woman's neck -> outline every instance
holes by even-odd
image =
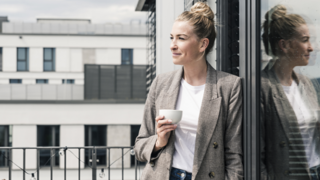
[[[207,71],[207,63],[205,59],[201,59],[203,60],[196,61],[195,63],[184,65],[184,73],[183,77],[185,81],[189,84],[193,86],[198,86],[202,85],[206,83]]]
[[[292,75],[294,66],[286,59],[285,59],[279,58],[274,65],[274,69],[277,76],[280,82],[283,86],[291,86],[293,80]]]

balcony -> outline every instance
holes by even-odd
[[[33,176],[38,180],[50,180],[54,179],[73,180],[95,180],[99,179],[118,180],[135,180],[139,179],[141,170],[144,166],[144,164],[136,160],[134,156],[134,152],[131,146],[124,147],[104,147],[100,146],[98,147],[30,147],[32,148],[24,147],[0,147],[1,157],[0,161],[5,162],[5,166],[0,169],[0,179],[11,180],[16,179],[29,180]],[[40,166],[40,150],[50,150],[50,157],[46,159],[49,166]],[[106,165],[99,165],[98,153],[98,150],[105,150],[107,159]],[[84,156],[84,152],[85,150],[89,151],[90,158],[88,164],[85,163]],[[54,166],[54,160],[57,155],[60,159],[60,167]],[[35,168],[27,168],[27,160],[35,164]],[[33,151],[34,156],[30,155],[30,151]],[[12,157],[14,156],[19,156],[19,159]]]

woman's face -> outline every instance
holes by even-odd
[[[204,57],[205,49],[201,48],[201,41],[199,41],[197,36],[193,31],[193,26],[191,25],[186,21],[176,21],[173,25],[173,26],[170,37],[171,39],[171,43],[170,47],[172,54],[173,59],[173,63],[179,65],[185,65],[199,60],[203,55]]]
[[[296,35],[292,38],[288,40],[286,40],[286,47],[284,51],[285,55],[293,66],[304,66],[308,65],[310,54],[313,50],[310,40],[310,36],[309,31],[307,25],[302,25],[296,29]]]

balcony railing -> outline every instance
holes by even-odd
[[[92,169],[92,180],[97,180],[97,162],[100,162],[97,158],[97,150],[102,149],[106,150],[107,154],[107,163],[106,167],[107,171],[107,179],[110,180],[111,178],[111,166],[117,161],[121,160],[121,179],[124,180],[125,178],[124,174],[125,166],[125,161],[124,156],[129,153],[134,156],[133,146],[110,147],[104,146],[99,146],[93,147],[86,146],[88,147],[0,147],[1,158],[2,156],[7,162],[8,174],[8,180],[13,180],[12,176],[13,166],[15,166],[21,170],[22,175],[22,180],[30,179],[31,176],[33,176],[38,180],[42,179],[40,176],[40,150],[50,150],[51,155],[49,159],[46,161],[50,163],[50,177],[44,178],[52,180],[53,178],[54,157],[57,155],[62,156],[63,162],[63,179],[67,180],[67,176],[68,170],[72,170],[69,168],[67,168],[67,155],[71,154],[77,159],[78,163],[77,172],[78,170],[78,179],[81,180],[81,171],[84,170],[84,159],[81,159],[81,152],[84,152],[84,150],[89,150],[91,157],[89,160],[92,166],[88,166]],[[29,167],[26,171],[26,150],[36,150],[36,169],[34,173],[30,172]],[[22,167],[21,167],[14,162],[12,158],[13,150],[22,150]],[[126,178],[138,180],[138,166],[139,162],[134,158],[134,177],[126,177]],[[112,151],[121,150],[121,157],[112,157],[110,153]],[[104,172],[103,167],[99,165],[99,168],[102,168],[100,173]],[[117,158],[111,162],[111,158]],[[74,153],[76,151],[79,153]],[[26,175],[30,177],[27,178]]]

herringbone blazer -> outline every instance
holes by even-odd
[[[273,68],[266,67],[261,74],[261,108],[260,112],[261,116],[261,143],[261,180],[309,180],[310,178],[309,174],[310,174],[304,146],[297,118],[293,109],[285,94],[281,84],[276,75]],[[293,72],[293,77],[297,84],[302,98],[310,113],[316,115],[319,110],[317,95],[312,82],[305,76]],[[319,144],[319,135],[314,143]],[[319,132],[319,126],[315,133]],[[316,152],[320,152],[320,146]]]
[[[215,179],[220,180],[225,179],[236,180],[243,179],[242,150],[242,91],[240,78],[230,74],[216,70],[208,64],[206,83],[204,94],[199,117],[195,146],[194,158],[192,174],[192,180],[200,180]],[[176,104],[180,87],[180,83],[183,73],[183,68],[180,69],[166,74],[158,75],[152,84],[146,101],[143,119],[140,131],[135,143],[135,153],[137,160],[147,162],[142,174],[142,180],[169,180],[173,157],[175,149],[174,147],[175,135],[174,131],[172,132],[167,145],[160,151],[156,157],[151,156],[157,138],[156,129],[156,123],[155,119],[159,112],[159,109],[175,109]]]

